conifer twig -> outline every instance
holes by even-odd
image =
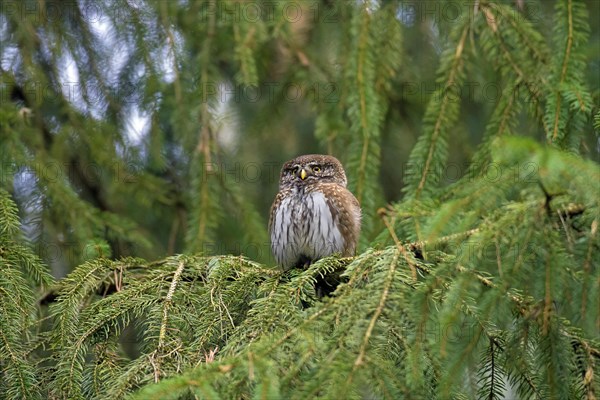
[[[385,215],[380,215],[385,225],[393,239],[398,250],[403,256],[409,266],[411,270],[413,280],[416,281],[417,279],[417,271],[415,266],[408,256],[407,252],[403,245],[400,242],[394,230],[387,219]]]
[[[363,195],[366,172],[365,174],[369,144],[369,128],[367,120],[367,102],[365,90],[364,67],[368,42],[369,32],[368,28],[369,22],[369,16],[367,12],[363,10],[362,20],[360,30],[360,41],[358,47],[359,52],[358,57],[357,75],[356,79],[359,93],[360,105],[360,122],[362,133],[363,143],[358,173],[357,192],[357,199],[361,205],[363,202]]]
[[[566,45],[560,78],[558,85],[556,85],[557,91],[555,113],[551,142],[554,142],[557,138],[560,127],[559,128],[561,101],[561,96],[559,90],[562,86],[566,78],[568,65],[570,60],[573,41],[573,19],[572,2],[571,0],[567,0],[568,29],[567,43]]]
[[[434,154],[434,149],[443,125],[443,118],[448,103],[450,102],[449,95],[445,92],[442,101],[432,134],[427,156],[420,180],[415,192],[415,198],[418,199],[425,186],[427,177],[430,169]],[[455,84],[456,76],[458,75],[459,65],[467,36],[470,29],[470,25],[466,23],[458,43],[457,44],[452,62],[452,67],[449,75],[444,87],[445,91],[452,85]]]
[[[184,261],[180,261],[178,267],[175,272],[168,292],[164,300],[162,321],[160,326],[157,349],[149,355],[149,359],[154,371],[154,381],[158,382],[160,378],[160,364],[157,359],[158,352],[163,349],[166,335],[166,330],[168,318],[168,311],[171,305],[173,297],[181,275],[185,265]]]
[[[347,383],[349,387],[352,380],[353,374],[360,365],[362,365],[368,343],[377,320],[382,312],[389,294],[389,290],[392,284],[398,257],[401,251],[402,247],[399,243],[398,252],[395,253],[390,264],[384,287],[376,310],[370,321],[366,331],[357,357],[354,362],[352,370],[348,377]]]
[[[160,331],[158,341],[158,348],[160,349],[164,346],[164,342],[166,334],[166,328],[168,317],[168,310],[170,307],[174,293],[178,284],[180,277],[185,265],[186,264],[181,260],[176,270],[168,292],[166,296],[164,301],[163,312],[163,317],[162,322],[160,327]]]

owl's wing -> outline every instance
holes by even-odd
[[[323,184],[322,190],[326,195],[326,200],[333,219],[338,225],[338,227],[345,241],[345,250],[343,255],[348,256],[353,255],[357,244],[361,226],[361,209],[358,201],[352,193],[344,187],[340,185],[332,183]]]
[[[269,234],[271,234],[273,224],[277,210],[282,201],[286,194],[280,191],[277,194],[271,207],[269,220],[268,227]]]

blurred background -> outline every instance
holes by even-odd
[[[221,1],[181,0],[19,1],[1,0],[0,13],[0,186],[11,192],[18,203],[26,235],[57,278],[63,276],[82,261],[100,254],[114,257],[137,256],[152,260],[176,253],[239,254],[272,265],[267,232],[269,207],[276,193],[280,166],[287,160],[304,153],[327,153],[338,157],[346,167],[351,186],[366,212],[361,244],[364,249],[382,229],[375,210],[402,199],[403,179],[409,155],[422,131],[427,105],[440,89],[436,74],[444,51],[455,38],[452,33],[456,25],[483,12],[479,2],[398,1]],[[492,111],[500,100],[515,94],[502,78],[505,65],[494,65],[492,57],[482,57],[497,50],[477,48],[480,31],[476,26],[467,40],[466,75],[456,93],[460,115],[450,129],[447,168],[439,173],[442,184],[451,184],[466,173],[477,145],[481,142]],[[589,39],[583,44],[586,58],[582,64],[597,111],[600,93],[600,1],[583,2],[589,14]],[[499,2],[547,37],[532,39],[551,42],[555,2],[513,0]],[[545,132],[526,109],[517,115],[512,132],[545,141]],[[583,138],[578,150],[584,157],[600,161],[600,148],[590,120],[579,126]],[[551,65],[551,54],[540,54],[539,65]],[[495,32],[501,21],[488,19],[487,25]]]

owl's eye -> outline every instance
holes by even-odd
[[[312,169],[313,172],[317,173],[321,172],[321,167],[319,166],[314,166]]]

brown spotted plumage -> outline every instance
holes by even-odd
[[[271,209],[269,225],[272,251],[278,264],[287,269],[295,267],[304,267],[314,261],[336,253],[345,256],[352,256],[355,252],[359,235],[361,213],[358,201],[346,188],[347,181],[343,167],[335,157],[324,155],[303,155],[285,163],[281,171],[279,190]]]

